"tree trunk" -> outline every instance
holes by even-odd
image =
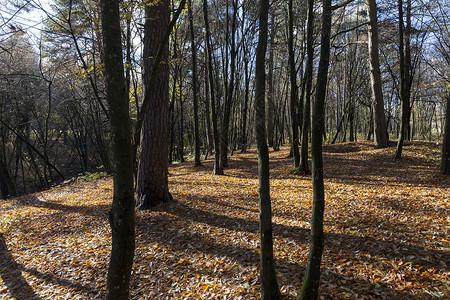
[[[200,157],[200,144],[199,131],[198,108],[198,91],[197,87],[198,83],[197,72],[197,62],[195,41],[193,20],[192,5],[192,1],[190,0],[188,2],[188,7],[189,21],[190,31],[192,59],[192,75],[193,93],[194,127],[194,166],[201,166]]]
[[[325,101],[326,97],[330,49],[331,15],[331,0],[323,0],[322,32],[321,41],[321,49],[315,99],[313,110],[312,133],[312,142],[311,146],[312,160],[313,201],[311,228],[311,246],[309,254],[308,262],[299,299],[318,299],[318,293],[320,277],[320,268],[324,242],[323,223],[323,218],[325,206],[324,184],[323,179],[322,137],[323,133],[325,112]]]
[[[271,18],[270,39],[270,43],[268,69],[268,83],[267,81],[268,89],[268,94],[265,100],[267,101],[266,106],[266,115],[265,115],[267,122],[267,136],[269,147],[274,147],[275,143],[274,142],[274,120],[275,116],[274,99],[274,85],[273,81],[274,74],[273,76],[274,61],[275,25],[275,14],[274,9],[272,9]]]
[[[446,112],[445,117],[446,117],[445,124],[443,141],[442,150],[441,169],[441,173],[445,175],[450,175],[450,93],[448,93],[447,98],[446,108]]]
[[[259,199],[260,213],[260,236],[261,248],[260,261],[261,299],[266,300],[281,299],[281,295],[277,283],[274,264],[271,215],[270,189],[269,172],[269,155],[266,137],[265,114],[265,55],[267,47],[267,31],[269,0],[261,0],[261,5],[259,19],[259,25],[260,27],[258,45],[256,51],[255,74],[255,107],[256,111],[255,118],[255,126],[257,142],[258,156]]]
[[[181,67],[180,65],[179,72],[179,91],[178,96],[179,114],[180,118],[178,123],[179,127],[178,133],[179,141],[178,148],[179,160],[181,163],[185,162],[184,155],[184,147],[185,149],[184,142],[184,109],[183,96],[182,87],[183,89],[182,80]]]
[[[16,185],[7,165],[0,153],[0,199],[5,199],[9,197],[13,197],[16,196]],[[4,151],[0,151],[1,154]]]
[[[247,149],[247,117],[248,105],[250,94],[250,73],[251,71],[248,66],[249,62],[247,50],[245,47],[243,51],[244,53],[244,69],[245,85],[245,89],[244,104],[242,110],[242,122],[241,137],[240,141],[241,147],[241,152],[245,152]]]
[[[289,18],[289,38],[288,42],[289,60],[289,66],[290,86],[291,86],[290,93],[290,112],[291,116],[292,136],[292,146],[294,162],[294,169],[298,168],[300,163],[299,144],[298,119],[298,94],[297,77],[297,73],[295,63],[294,43],[293,12],[293,0],[289,0],[288,4]]]
[[[205,107],[205,121],[207,141],[207,154],[211,154],[213,153],[214,143],[213,134],[211,128],[211,119],[210,106],[209,91],[208,70],[207,64],[205,64],[205,72],[204,76],[205,90],[205,99],[204,103]],[[206,60],[207,62],[207,57]]]
[[[214,145],[215,154],[214,175],[223,175],[223,170],[220,165],[220,144],[218,133],[217,118],[215,98],[214,81],[213,72],[212,55],[212,51],[210,43],[210,32],[208,16],[208,7],[207,0],[203,0],[203,10],[205,26],[207,60],[209,76],[209,85],[211,104],[211,116],[213,125]]]
[[[129,286],[135,246],[135,218],[133,184],[133,154],[131,142],[131,133],[129,111],[129,104],[126,84],[124,76],[119,8],[119,0],[101,0],[102,12],[102,28],[104,49],[107,99],[109,105],[110,121],[113,140],[114,169],[114,192],[112,205],[109,215],[109,219],[112,231],[112,247],[107,279],[106,299],[129,299]]]
[[[144,73],[143,77],[145,93],[150,93],[148,106],[145,112],[145,116],[141,141],[141,154],[138,172],[136,192],[136,202],[140,207],[141,210],[147,209],[162,202],[166,202],[172,199],[168,189],[168,137],[169,115],[169,67],[168,63],[169,55],[168,45],[164,46],[158,71],[153,88],[150,87],[152,70],[155,66],[155,62],[160,44],[164,42],[164,37],[169,24],[169,19],[170,13],[168,0],[161,0],[155,5],[147,5],[145,8],[146,19],[144,27]]]
[[[224,112],[223,116],[221,136],[220,143],[220,161],[221,169],[228,167],[227,154],[228,156],[229,133],[229,129],[233,96],[234,91],[235,77],[236,61],[236,57],[237,53],[235,44],[236,34],[237,12],[237,4],[236,0],[233,0],[233,13],[231,25],[231,44],[230,79],[227,86],[225,88],[227,89],[226,93],[226,97],[224,105]],[[228,13],[227,18],[228,20]]]
[[[374,125],[374,140],[376,148],[384,148],[388,147],[389,136],[388,137],[385,119],[384,101],[383,99],[379,55],[378,23],[377,18],[377,9],[376,0],[367,0],[366,5],[368,6],[369,16],[368,46],[370,59],[370,73],[372,96],[373,115]]]
[[[177,67],[176,65],[172,78],[172,93],[170,102],[169,107],[169,149],[168,164],[172,164],[175,154],[174,156],[175,139],[176,114],[175,110],[176,96],[177,82],[178,74]]]
[[[403,13],[403,0],[398,0],[399,22],[399,37],[400,69],[400,87],[401,109],[401,120],[399,136],[396,151],[394,155],[394,159],[401,159],[402,151],[404,140],[406,134],[408,117],[409,103],[409,99],[407,96],[407,92],[405,70],[404,36]]]
[[[305,92],[303,115],[302,134],[301,153],[301,157],[299,171],[305,174],[310,174],[311,172],[308,162],[308,144],[309,140],[310,118],[310,104],[311,100],[313,68],[314,52],[314,39],[313,35],[314,25],[314,0],[308,0],[307,23],[307,59],[305,73]]]
[[[406,120],[405,137],[407,140],[411,140],[411,121],[410,123],[411,115],[411,110],[412,102],[411,98],[412,80],[412,76],[411,69],[412,71],[411,58],[411,8],[412,10],[411,4],[411,0],[407,0],[406,3],[407,6],[406,11],[406,16],[405,39],[405,58],[404,56],[405,61],[404,65],[405,71],[404,70],[405,82],[405,97],[407,100]]]

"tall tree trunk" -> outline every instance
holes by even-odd
[[[229,85],[224,87],[227,89],[225,94],[226,98],[225,100],[220,143],[220,164],[222,169],[228,167],[227,154],[228,156],[229,133],[229,129],[233,97],[235,80],[236,58],[237,53],[235,44],[236,34],[237,12],[237,4],[236,0],[233,0],[233,14],[231,24],[231,52],[230,59],[231,57],[230,66],[230,79],[227,83]],[[225,78],[227,75],[225,73]],[[228,13],[227,18],[228,20]]]
[[[214,147],[215,154],[214,175],[223,175],[223,169],[220,165],[220,143],[218,134],[217,118],[215,98],[214,82],[212,56],[212,49],[210,43],[210,32],[208,16],[208,5],[207,0],[203,0],[203,12],[205,25],[206,43],[207,60],[209,76],[209,85],[211,104],[211,116],[213,125]]]
[[[213,134],[211,128],[211,120],[210,105],[209,90],[208,69],[207,62],[205,65],[204,81],[205,85],[205,99],[204,103],[205,107],[205,121],[207,141],[207,154],[213,154],[214,144]],[[206,59],[204,60],[207,61],[207,56],[205,52]]]
[[[320,268],[324,242],[323,221],[325,202],[323,175],[322,143],[325,113],[325,101],[326,97],[330,49],[331,15],[331,0],[323,0],[322,32],[321,41],[321,49],[315,99],[313,110],[312,133],[312,149],[311,147],[312,158],[313,204],[311,226],[311,244],[307,266],[299,299],[318,299],[318,293],[320,277]]]
[[[135,246],[135,219],[133,183],[133,154],[131,142],[131,134],[127,88],[124,76],[119,8],[119,0],[101,0],[102,14],[102,27],[104,50],[107,100],[109,105],[110,121],[113,139],[114,171],[114,192],[112,205],[109,215],[109,219],[112,231],[112,247],[107,278],[107,284],[106,299],[129,299],[129,286]]]
[[[168,164],[172,164],[174,157],[174,152],[176,133],[175,127],[176,125],[176,114],[175,110],[176,98],[177,83],[178,73],[178,69],[177,71],[178,66],[176,64],[175,69],[174,73],[173,71],[172,82],[172,93],[170,102],[169,107],[169,149]],[[174,51],[175,53],[175,48]]]
[[[270,41],[269,57],[268,68],[268,83],[267,81],[268,89],[268,94],[266,98],[266,115],[265,115],[267,122],[267,136],[269,147],[275,147],[274,134],[274,121],[275,117],[274,94],[274,84],[273,80],[274,74],[273,70],[274,66],[274,51],[275,51],[274,47],[275,41],[274,42],[275,36],[275,9],[272,9],[271,16]]]
[[[399,22],[399,37],[400,69],[400,87],[401,109],[401,120],[399,136],[396,151],[394,155],[394,159],[401,159],[403,146],[407,128],[408,117],[409,103],[409,99],[407,96],[407,78],[405,74],[405,63],[404,40],[404,35],[403,12],[403,0],[398,0]]]
[[[450,91],[447,95],[446,108],[446,112],[445,116],[446,118],[445,122],[444,133],[442,149],[441,170],[441,173],[445,175],[450,175]]]
[[[257,142],[258,156],[259,199],[260,213],[260,236],[261,248],[260,261],[261,299],[266,300],[281,299],[281,295],[277,283],[274,264],[273,249],[271,211],[270,191],[269,170],[269,152],[266,138],[265,113],[265,57],[267,46],[267,31],[269,0],[261,0],[259,23],[260,29],[259,34],[258,45],[256,51],[255,74],[255,107],[256,111],[255,118],[255,126]]]
[[[313,35],[314,25],[314,0],[308,0],[307,21],[307,59],[305,73],[305,84],[303,117],[302,132],[301,155],[299,171],[306,174],[310,174],[311,172],[308,162],[308,148],[310,120],[310,105],[311,99],[313,70],[314,50],[314,39]]]
[[[161,0],[155,5],[146,5],[145,10],[146,18],[144,28],[144,73],[143,77],[145,93],[150,93],[148,106],[145,112],[145,116],[141,141],[141,154],[138,172],[136,192],[136,202],[140,207],[141,210],[147,209],[162,202],[166,202],[172,199],[168,187],[168,145],[169,107],[169,64],[168,66],[169,52],[168,45],[164,46],[158,71],[153,88],[150,87],[152,70],[155,66],[155,62],[160,44],[164,43],[164,37],[169,25],[170,10],[168,0]]]
[[[411,22],[411,11],[412,9],[411,4],[411,0],[406,0],[406,16],[405,39],[405,46],[404,44],[405,50],[405,58],[404,56],[405,61],[404,65],[405,71],[404,70],[405,82],[405,97],[407,100],[406,121],[405,136],[409,141],[411,138],[411,125],[410,121],[411,117],[411,98],[412,80],[412,76],[411,69],[412,71],[411,58],[411,29],[412,31]]]
[[[133,153],[134,161],[136,160],[137,152],[140,145],[141,137],[141,133],[144,121],[147,115],[147,111],[149,107],[153,100],[153,95],[155,88],[159,82],[157,79],[159,74],[159,65],[167,65],[167,61],[164,61],[164,58],[167,58],[169,37],[172,31],[175,26],[176,22],[184,7],[186,0],[181,0],[178,8],[175,12],[173,17],[163,35],[155,56],[151,57],[154,59],[151,70],[146,76],[149,78],[148,83],[144,88],[144,97],[142,103],[141,109],[138,113],[135,128],[133,135]],[[144,74],[146,68],[144,62]]]
[[[125,75],[128,98],[130,96],[131,80],[131,63],[132,65],[131,58],[132,43],[131,30],[131,19],[132,13],[130,12],[131,13],[127,13],[126,20],[126,54]],[[137,99],[135,99],[135,100],[137,104]]]
[[[376,148],[384,148],[388,147],[389,139],[386,126],[384,104],[382,89],[381,74],[380,70],[379,53],[378,23],[377,18],[377,7],[376,0],[367,0],[366,5],[368,6],[369,14],[368,46],[370,61],[370,73],[372,96],[373,115],[374,125],[374,140]]]
[[[293,11],[293,0],[289,0],[288,4],[289,18],[289,29],[288,27],[289,35],[288,43],[289,59],[289,65],[290,87],[291,85],[290,94],[290,112],[291,116],[292,136],[292,146],[294,162],[294,169],[298,169],[300,162],[299,146],[298,111],[298,96],[297,73],[295,64],[294,39],[294,28],[293,24],[294,20]]]
[[[180,163],[185,162],[184,155],[184,147],[185,149],[184,142],[184,109],[183,96],[182,87],[183,89],[182,80],[181,67],[180,65],[179,72],[179,79],[180,77],[179,84],[178,102],[179,108],[179,115],[180,117],[178,125],[179,125],[178,135],[179,135],[179,144],[178,150]]]
[[[242,110],[242,125],[240,142],[241,146],[241,152],[245,152],[247,149],[247,117],[248,105],[250,94],[250,76],[251,68],[250,71],[248,66],[249,62],[247,50],[244,46],[244,69],[245,85],[245,89],[244,102]]]
[[[198,91],[197,87],[198,83],[197,72],[197,62],[195,40],[193,20],[192,5],[192,1],[190,0],[188,2],[189,25],[190,27],[191,48],[192,56],[192,72],[193,96],[194,130],[194,166],[201,166],[200,157],[200,142],[199,131],[198,108]]]

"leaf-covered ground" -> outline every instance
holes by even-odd
[[[326,237],[320,291],[322,299],[450,299],[450,178],[438,173],[440,151],[436,145],[429,143],[406,144],[402,161],[392,161],[394,148],[375,150],[371,144],[363,142],[324,146],[326,202],[325,225]],[[206,161],[202,167],[194,168],[191,162],[170,166],[170,189],[176,202],[161,205],[152,211],[137,211],[137,227],[136,252],[131,285],[132,299],[259,299],[258,267],[259,263],[257,160],[255,150],[233,155],[225,176],[212,176],[212,161]],[[94,299],[103,297],[110,247],[110,232],[107,216],[112,197],[112,178],[76,184],[0,202],[0,299]],[[291,159],[286,158],[290,149],[271,153],[271,194],[273,203],[274,247],[279,286],[286,299],[294,299],[301,285],[300,279],[307,260],[309,243],[312,190],[310,176],[291,175]]]

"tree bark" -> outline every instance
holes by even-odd
[[[277,283],[274,264],[273,251],[271,212],[269,170],[269,157],[265,120],[265,55],[267,47],[267,31],[269,0],[261,0],[259,20],[260,29],[259,34],[258,45],[256,51],[255,74],[255,107],[256,111],[255,118],[255,126],[257,142],[258,158],[259,196],[260,216],[260,235],[261,249],[260,260],[261,268],[260,272],[261,288],[261,299],[266,300],[281,299],[281,295]]]
[[[407,96],[407,85],[405,73],[405,63],[404,40],[404,35],[403,12],[403,0],[398,0],[399,22],[399,37],[400,69],[400,87],[401,109],[401,120],[399,136],[396,151],[394,155],[394,159],[401,159],[403,146],[407,128],[408,117],[409,103],[409,99]]]
[[[310,115],[310,104],[311,100],[313,68],[314,52],[314,39],[313,35],[314,25],[314,0],[308,0],[307,21],[307,59],[305,73],[305,84],[303,117],[302,132],[301,154],[300,161],[299,172],[306,174],[310,174],[311,172],[308,162],[308,145],[310,125],[311,116]]]
[[[446,175],[450,175],[450,93],[447,94],[446,112],[445,116],[446,116],[444,131],[443,143],[442,148],[441,170],[442,174]]]
[[[250,94],[250,76],[251,68],[249,71],[249,65],[248,67],[249,62],[247,50],[244,46],[243,54],[244,58],[244,69],[245,87],[245,91],[244,102],[242,110],[242,125],[240,142],[241,146],[241,152],[245,152],[247,149],[247,116],[248,106]]]
[[[208,67],[206,62],[205,64],[204,80],[205,86],[205,97],[204,101],[205,109],[205,121],[207,141],[207,147],[208,147],[206,158],[208,155],[213,153],[214,146],[214,142],[213,135],[211,128],[211,122],[210,103],[209,92]],[[207,61],[207,56],[205,52],[205,61]]]
[[[298,168],[300,164],[299,144],[298,113],[298,96],[297,73],[295,63],[294,41],[293,14],[293,0],[288,0],[289,24],[289,37],[288,42],[289,62],[290,90],[290,108],[292,132],[292,147],[294,162],[294,169]]]
[[[275,14],[274,9],[272,9],[271,16],[270,41],[269,57],[268,66],[268,83],[267,81],[268,89],[268,94],[266,98],[266,115],[265,115],[267,122],[267,136],[269,147],[275,147],[274,134],[274,120],[275,116],[274,99],[274,85],[273,80],[274,56],[275,22]]]
[[[5,199],[9,197],[13,197],[16,196],[16,185],[12,175],[5,161],[1,155],[0,156],[0,199]],[[4,151],[0,151],[1,154]]]
[[[228,86],[224,86],[227,90],[226,93],[226,97],[224,105],[224,111],[223,116],[221,136],[220,143],[220,163],[221,169],[228,167],[227,154],[228,156],[229,132],[229,128],[231,115],[231,111],[234,91],[235,77],[236,61],[236,57],[237,53],[235,44],[236,36],[237,10],[237,4],[236,0],[233,0],[233,14],[231,24],[231,36],[230,75],[230,79],[228,82]],[[228,20],[228,14],[227,17]]]
[[[113,140],[114,168],[114,189],[113,202],[109,215],[109,219],[112,231],[112,247],[107,279],[106,299],[129,299],[129,286],[135,246],[135,220],[133,182],[133,158],[127,88],[124,76],[119,8],[119,0],[101,0],[102,14],[102,27],[104,50],[106,82],[107,100],[109,105],[110,119]]]
[[[133,149],[134,161],[136,160],[137,150],[139,147],[141,139],[141,133],[144,121],[147,115],[147,111],[149,106],[152,101],[153,93],[153,89],[155,88],[159,72],[158,71],[161,63],[167,52],[169,37],[172,31],[175,26],[176,22],[184,7],[186,0],[181,0],[179,6],[174,15],[163,35],[162,40],[157,50],[156,56],[154,56],[153,67],[150,73],[146,75],[149,77],[148,84],[144,88],[145,91],[144,96],[142,103],[141,109],[138,114],[134,132],[133,141]]]
[[[328,72],[330,53],[331,12],[331,0],[323,0],[322,30],[321,43],[321,49],[315,98],[313,110],[312,133],[312,142],[311,146],[312,160],[313,204],[311,226],[311,244],[307,266],[299,299],[318,299],[318,293],[320,277],[320,271],[321,261],[324,244],[323,219],[325,206],[324,184],[323,179],[322,137],[323,133],[325,113],[325,103],[327,88]]]
[[[217,118],[215,98],[214,81],[212,59],[212,52],[210,42],[210,32],[208,16],[208,7],[207,0],[203,0],[203,12],[205,25],[206,41],[207,62],[208,66],[209,78],[209,85],[211,104],[211,115],[213,126],[214,145],[215,155],[215,161],[213,174],[217,175],[223,175],[223,170],[220,165],[220,143],[218,133]]]
[[[146,18],[144,28],[144,73],[143,77],[145,93],[150,93],[149,103],[146,109],[141,140],[141,155],[139,163],[136,192],[136,202],[141,210],[145,210],[162,202],[166,202],[172,199],[168,187],[168,137],[169,115],[169,67],[168,63],[169,55],[168,45],[164,46],[157,74],[153,88],[150,87],[152,70],[155,66],[155,62],[160,44],[164,42],[164,37],[169,24],[170,13],[168,0],[162,0],[154,5],[146,5],[145,10]]]
[[[192,73],[193,95],[194,131],[194,166],[201,166],[200,157],[200,144],[199,131],[198,108],[198,91],[197,87],[198,83],[197,72],[197,62],[195,40],[193,20],[192,5],[192,1],[190,0],[188,2],[189,25],[190,27],[191,48],[192,62]]]
[[[376,148],[384,148],[388,147],[389,139],[386,126],[384,104],[382,89],[381,74],[380,70],[379,53],[378,23],[377,18],[377,9],[376,0],[367,0],[366,5],[368,6],[369,16],[368,45],[370,61],[370,75],[372,95],[373,116],[374,124],[374,140]]]

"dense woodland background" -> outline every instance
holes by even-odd
[[[5,3],[2,13],[0,60],[1,100],[1,161],[18,195],[43,189],[86,172],[111,172],[111,142],[105,96],[104,72],[98,2],[88,1],[56,1],[44,20],[41,31],[31,30],[17,11],[40,9],[38,3]],[[228,153],[255,146],[254,119],[254,65],[257,36],[257,4],[253,1],[230,1],[210,1],[210,20],[218,129],[227,121]],[[330,66],[325,116],[324,140],[328,143],[373,139],[373,126],[367,36],[367,10],[364,1],[355,1],[333,12]],[[406,1],[412,6],[404,18],[410,20],[408,39],[410,50],[410,104],[407,140],[442,141],[450,62],[449,58],[448,1]],[[267,129],[269,145],[275,149],[292,142],[289,65],[288,56],[288,9],[286,1],[273,1],[270,8],[267,65]],[[194,128],[191,47],[187,12],[182,12],[170,38],[170,162],[177,162],[192,158],[194,151]],[[378,1],[381,76],[387,128],[391,141],[398,138],[401,117],[399,84],[398,19],[396,3],[389,1]],[[135,122],[143,99],[142,74],[143,7],[141,2],[122,2],[123,41],[127,81],[129,85],[132,122]],[[197,57],[198,120],[202,155],[210,155],[213,150],[211,113],[206,82],[208,81],[205,46],[205,36],[201,2],[193,1],[194,40]],[[301,97],[304,87],[304,71],[306,63],[306,2],[294,1],[294,53],[297,83]],[[321,4],[315,4],[314,46],[315,68],[318,60]],[[8,179],[2,175],[2,188]],[[223,116],[227,108],[229,116]]]
[[[322,158],[322,143],[330,144],[351,142],[341,147],[343,152],[369,145],[360,141],[372,141],[376,149],[397,147],[392,158],[400,168],[410,159],[419,165],[411,153],[401,156],[406,146],[427,145],[428,149],[417,147],[425,153],[436,146],[441,148],[441,174],[450,175],[450,2],[433,0],[379,1],[372,0],[322,1],[235,0],[219,1],[104,1],[56,0],[48,5],[35,1],[5,1],[0,13],[0,192],[4,199],[86,179],[97,179],[114,173],[114,195],[109,217],[112,233],[112,244],[106,291],[106,299],[125,299],[129,297],[135,241],[135,204],[142,210],[153,210],[154,205],[174,199],[169,184],[169,165],[192,160],[197,168],[214,160],[213,175],[234,174],[229,165],[235,152],[244,153],[257,146],[260,218],[260,282],[262,299],[281,299],[281,294],[275,272],[269,174],[269,147],[276,152],[286,146],[291,150],[284,156],[290,166],[285,176],[312,176],[311,247],[299,299],[317,299],[321,261],[325,236],[323,219],[325,203],[324,172],[331,160]],[[32,24],[26,18],[37,11],[45,16],[40,23]],[[440,288],[431,286],[424,294],[437,297],[445,296]],[[432,252],[438,263],[443,255],[439,252]],[[309,167],[309,143],[313,167]],[[412,294],[419,295],[418,287]]]

